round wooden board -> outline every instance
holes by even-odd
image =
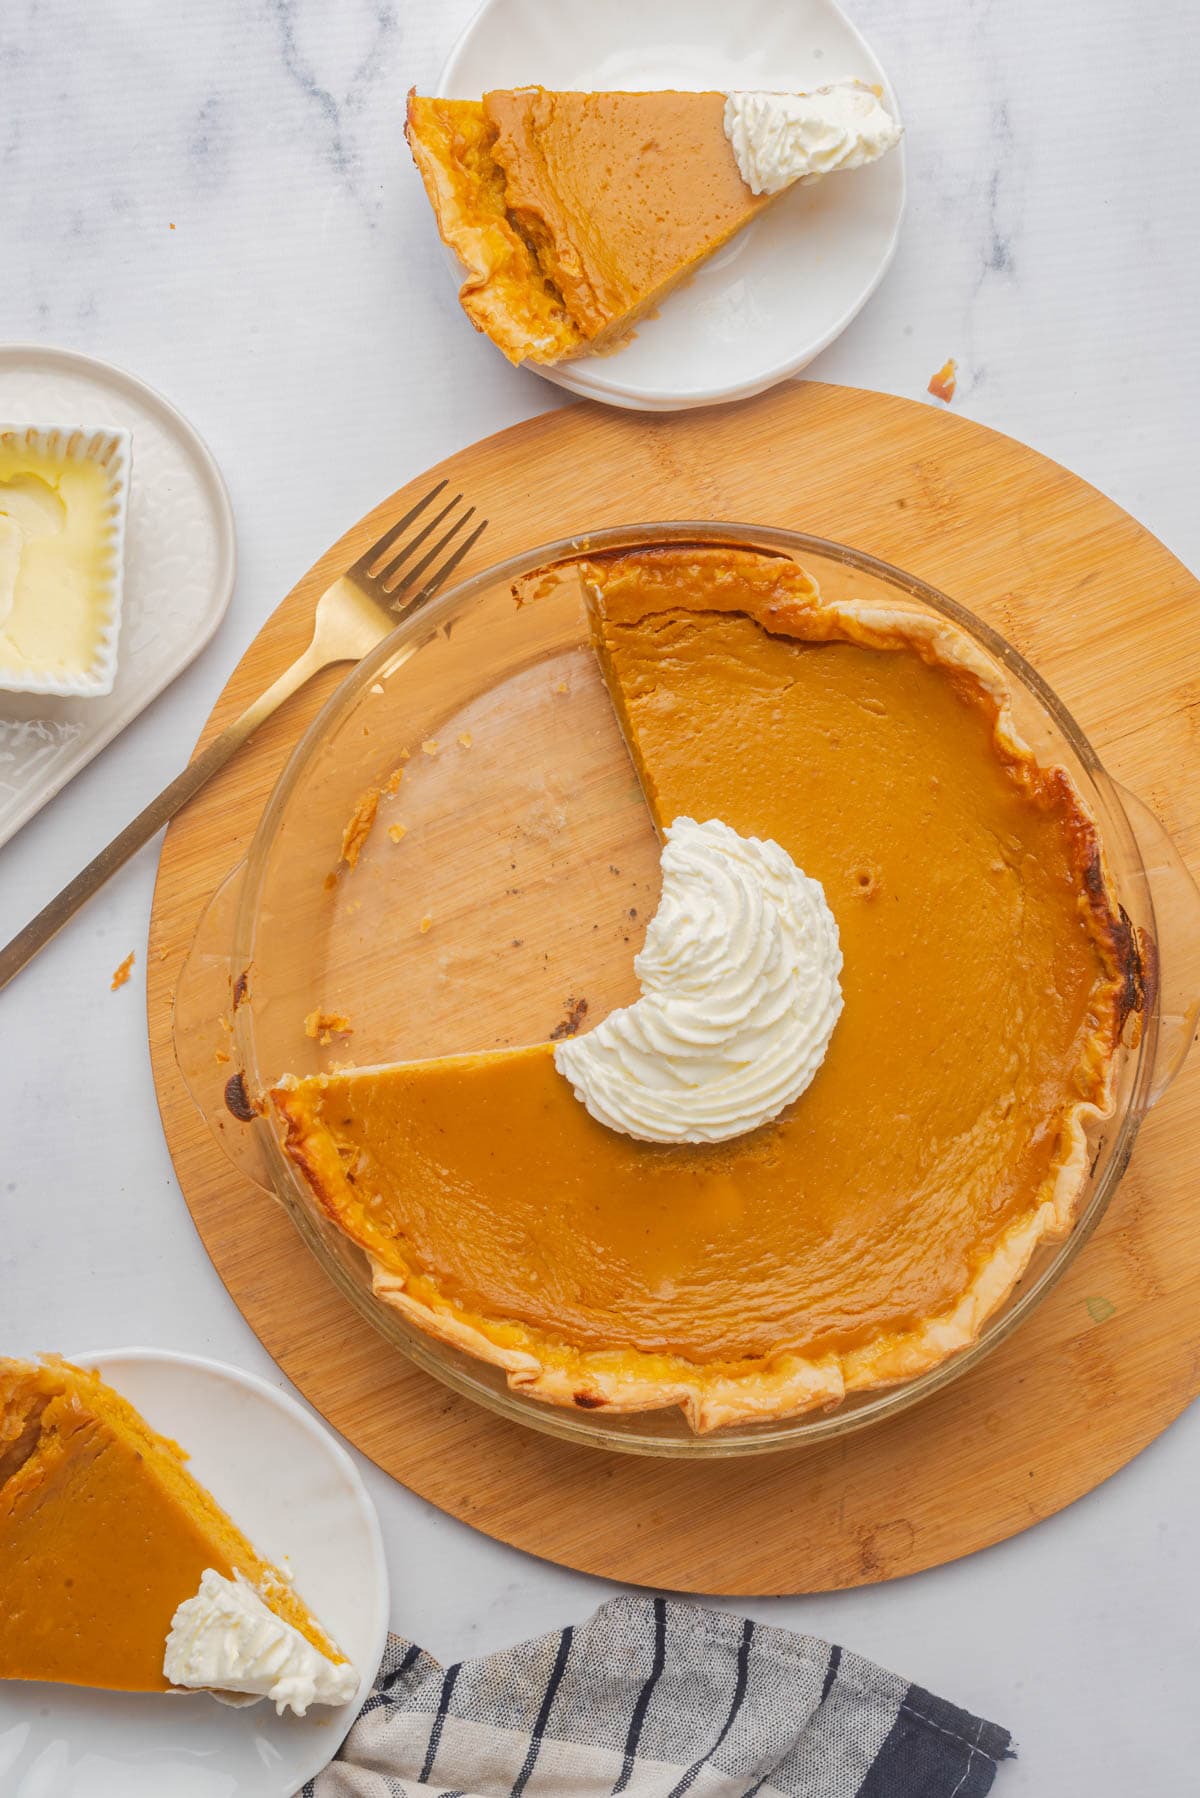
[[[1035,1315],[972,1374],[892,1422],[802,1453],[696,1464],[638,1459],[570,1446],[494,1417],[414,1368],[361,1321],[321,1272],[280,1208],[234,1171],[190,1101],[173,1057],[172,1000],[181,963],[206,900],[245,850],[271,786],[297,737],[338,677],[330,673],[293,699],[171,828],[163,849],[150,932],[148,1002],[153,1065],[166,1137],[195,1224],[229,1292],[268,1350],[319,1411],[382,1468],[443,1510],[512,1545],[582,1570],[633,1583],[706,1592],[773,1594],[837,1588],[899,1576],[961,1556],[1019,1531],[1090,1490],[1150,1442],[1200,1389],[1200,1056],[1196,1056],[1144,1126],[1130,1170],[1100,1229]],[[546,414],[472,446],[400,491],[352,529],[291,592],[247,652],[213,712],[204,740],[261,690],[306,643],[315,596],[436,477],[448,476],[493,522],[470,568],[580,529],[652,519],[744,520],[795,527],[856,545],[926,578],[989,619],[1041,669],[1068,703],[1116,776],[1153,806],[1195,868],[1200,862],[1200,585],[1146,530],[1078,478],[1015,442],[928,405],[809,382],[789,385],[740,406],[670,419],[580,405]]]

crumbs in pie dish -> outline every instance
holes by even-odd
[[[306,1016],[304,1024],[305,1034],[310,1038],[319,1042],[321,1046],[327,1046],[332,1040],[334,1035],[347,1036],[352,1034],[353,1030],[349,1017],[341,1012],[316,1008]]]
[[[341,860],[350,870],[355,867],[375,820],[380,798],[380,788],[372,787],[363,792],[359,798],[343,832],[340,855]]]

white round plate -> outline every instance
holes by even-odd
[[[0,843],[4,842],[179,674],[211,638],[227,608],[234,584],[236,556],[232,509],[221,473],[202,439],[171,403],[129,373],[77,352],[36,344],[0,346],[0,424],[111,426],[132,433],[132,474],[126,535],[122,615],[116,681],[110,695],[69,699],[0,691]]]
[[[895,250],[905,201],[904,143],[878,163],[786,193],[664,301],[658,315],[642,323],[634,340],[609,356],[528,368],[583,396],[638,410],[676,410],[746,397],[800,371],[844,330],[880,283]],[[833,0],[564,0],[487,0],[451,53],[438,83],[438,95],[477,99],[486,89],[533,84],[555,89],[686,88],[804,90],[853,76],[883,87],[890,110],[899,118],[895,96],[876,57]],[[462,271],[451,253],[457,285]]]
[[[212,1361],[163,1351],[128,1349],[74,1357],[81,1364],[96,1367],[159,1431],[180,1441],[190,1452],[190,1467],[266,1557],[294,1573],[298,1590],[361,1673],[356,1700],[336,1710],[314,1706],[305,1718],[277,1717],[271,1703],[230,1709],[205,1694],[143,1695],[89,1691],[58,1685],[0,1681],[0,1793],[5,1798],[289,1798],[336,1754],[370,1686],[385,1647],[389,1605],[387,1576],[377,1515],[353,1462],[332,1436],[299,1404],[256,1377]]]

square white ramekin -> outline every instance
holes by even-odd
[[[116,675],[122,604],[125,538],[132,460],[132,439],[128,430],[71,426],[0,426],[0,441],[14,439],[41,454],[66,461],[89,460],[99,464],[107,479],[109,499],[102,542],[101,634],[91,662],[77,673],[66,675],[35,667],[19,671],[0,666],[0,690],[70,697],[95,697],[111,693]]]

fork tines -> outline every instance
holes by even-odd
[[[393,609],[401,609],[397,602],[403,599],[406,607],[421,603],[446,581],[484,531],[488,521],[482,519],[416,593],[410,592],[475,515],[473,505],[462,512],[434,542],[419,561],[402,573],[403,566],[463,501],[459,493],[441,507],[410,539],[404,540],[407,529],[444,491],[449,482],[440,481],[399,520],[395,526],[356,563],[350,573],[368,582]]]

